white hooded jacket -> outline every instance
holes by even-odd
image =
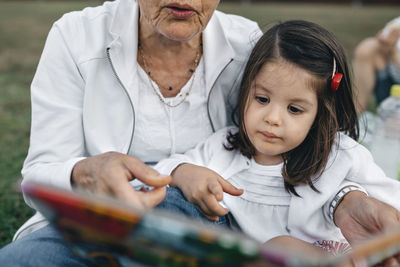
[[[106,2],[101,6],[68,13],[55,23],[50,31],[31,87],[32,111],[31,137],[29,151],[22,170],[23,181],[36,181],[71,189],[70,175],[75,164],[84,158],[110,151],[128,153],[131,145],[135,128],[135,107],[139,100],[134,96],[138,89],[137,60],[139,8],[136,0],[117,0],[113,2]],[[252,47],[260,36],[261,32],[257,24],[244,18],[215,11],[203,34],[203,54],[205,66],[205,78],[208,94],[208,116],[214,131],[230,124],[230,114],[235,104],[236,94],[244,67]],[[16,239],[47,224],[42,215],[38,213],[24,224],[14,237]],[[35,203],[26,196],[25,201],[35,209]]]

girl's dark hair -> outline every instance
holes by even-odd
[[[293,20],[278,24],[266,31],[255,46],[250,56],[244,72],[237,103],[233,116],[233,120],[240,130],[236,134],[229,133],[227,138],[228,142],[227,149],[232,150],[237,149],[244,155],[250,159],[255,154],[255,150],[246,133],[244,122],[244,115],[253,82],[264,64],[282,59],[310,72],[316,79],[311,83],[317,93],[318,109],[315,120],[305,140],[297,147],[283,154],[283,165],[282,174],[284,178],[286,190],[298,196],[294,187],[300,184],[309,184],[313,190],[318,191],[312,183],[320,177],[327,164],[329,155],[338,131],[342,131],[355,140],[358,140],[359,129],[355,105],[353,99],[352,84],[344,50],[334,35],[322,27],[314,23],[298,20]],[[336,61],[336,72],[344,74],[337,92],[332,90],[330,85],[332,74],[334,57]]]

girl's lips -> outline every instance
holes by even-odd
[[[175,18],[180,19],[186,19],[192,16],[195,12],[193,8],[187,5],[182,5],[175,4],[167,6],[168,9]]]
[[[278,137],[274,134],[269,132],[262,132],[263,135],[268,138],[276,138]]]

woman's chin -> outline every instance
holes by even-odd
[[[183,25],[172,25],[163,31],[162,34],[167,38],[171,40],[178,41],[188,41],[192,39],[201,32],[201,28],[198,27],[188,26],[183,23],[180,23]],[[177,24],[179,23],[174,23]]]

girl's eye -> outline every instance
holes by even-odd
[[[294,114],[300,114],[304,111],[294,106],[288,106],[289,113],[290,112]]]
[[[269,98],[260,96],[256,96],[256,99],[259,103],[264,104],[269,103]]]

